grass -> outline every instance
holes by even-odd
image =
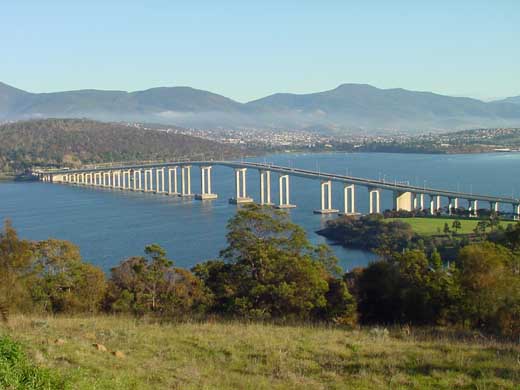
[[[423,217],[413,217],[411,218],[389,218],[385,221],[399,220],[408,223],[417,234],[424,235],[429,235],[444,234],[444,226],[446,222],[452,231],[452,223],[457,218]],[[456,232],[459,234],[468,234],[473,233],[473,231],[479,221],[478,219],[458,219],[461,223],[461,228]],[[508,222],[499,222],[506,227]]]
[[[37,367],[34,363],[30,362],[19,344],[5,336],[0,336],[0,389],[18,389],[22,390],[29,389],[54,389],[67,387],[62,379],[54,372],[48,369]]]
[[[154,324],[121,317],[98,316],[89,318],[50,318],[38,319],[19,316],[12,319],[9,336],[21,344],[39,366],[52,369],[66,380],[72,389],[335,389],[517,389],[520,384],[520,345],[498,343],[478,338],[469,342],[457,337],[425,335],[420,329],[407,333],[394,328],[389,332],[378,330],[346,330],[321,326],[278,326],[267,324],[247,324],[235,322],[214,322],[175,324]],[[101,343],[109,349],[106,353],[93,347],[93,343]],[[126,355],[120,359],[109,352],[114,350],[122,351]]]

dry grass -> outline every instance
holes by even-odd
[[[55,369],[62,373],[74,389],[344,389],[496,389],[501,388],[518,389],[520,385],[520,346],[479,340],[469,342],[450,337],[430,336],[414,332],[410,334],[394,329],[389,333],[367,329],[353,331],[315,326],[277,326],[273,325],[213,322],[180,324],[153,324],[120,317],[98,316],[90,318],[33,318],[19,316],[12,318],[10,336],[21,343],[38,365]],[[109,352],[101,352],[91,345],[98,342],[106,346]],[[109,353],[116,350],[122,351],[126,356],[120,359]]]

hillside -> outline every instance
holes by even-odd
[[[116,161],[153,160],[166,159],[220,159],[232,156],[237,156],[241,153],[238,148],[194,137],[153,130],[148,130],[116,123],[105,123],[82,119],[45,119],[12,123],[0,126],[0,172],[18,172],[30,166],[78,166],[82,164]]]
[[[48,117],[84,117],[108,121],[131,121],[169,123],[185,127],[214,128],[220,127],[243,128],[303,129],[342,133],[349,132],[371,132],[388,133],[404,131],[414,133],[429,131],[443,131],[472,128],[508,126],[520,126],[520,105],[508,100],[492,102],[485,102],[469,98],[445,96],[428,92],[411,91],[403,89],[380,89],[366,84],[343,84],[332,90],[306,94],[279,93],[246,103],[240,103],[226,97],[211,92],[185,87],[164,87],[132,92],[120,91],[86,90],[45,93],[29,93],[0,83],[0,121]]]
[[[34,363],[59,373],[72,389],[342,389],[349,388],[363,390],[398,388],[415,389],[491,388],[514,389],[520,382],[520,371],[517,360],[520,351],[517,345],[499,343],[469,335],[441,333],[424,329],[390,329],[390,333],[380,328],[353,330],[321,326],[279,326],[259,323],[219,322],[160,324],[123,317],[105,316],[83,317],[52,317],[44,318],[20,316],[13,318],[9,335],[21,343]],[[98,350],[92,344],[101,344],[107,348],[107,352]]]
[[[520,96],[514,96],[512,97],[508,97],[508,98],[497,101],[497,102],[502,103],[507,103],[520,104]]]

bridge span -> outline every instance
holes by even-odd
[[[239,204],[253,202],[253,198],[248,195],[246,185],[246,174],[248,169],[259,172],[260,186],[259,203],[263,205],[272,205],[278,208],[288,208],[297,207],[290,202],[290,177],[296,176],[320,181],[321,189],[321,208],[313,211],[320,214],[338,213],[350,215],[356,213],[355,186],[367,187],[369,200],[369,213],[381,213],[381,191],[391,191],[393,195],[393,206],[395,210],[428,210],[433,215],[442,209],[441,198],[448,199],[447,208],[449,215],[458,208],[461,200],[466,200],[470,215],[477,216],[479,208],[478,202],[486,202],[492,211],[499,212],[499,204],[512,205],[515,217],[520,219],[520,199],[480,194],[474,194],[437,189],[329,173],[263,163],[230,161],[182,161],[95,167],[78,169],[34,170],[40,181],[112,188],[124,190],[149,192],[186,197],[194,196],[196,199],[205,200],[217,199],[218,195],[212,192],[211,169],[215,165],[229,167],[235,171],[235,197],[230,199],[230,203]],[[332,208],[332,181],[343,184],[344,203],[342,211]],[[195,165],[201,170],[200,193],[192,194],[191,169]],[[271,199],[271,173],[278,175],[279,198],[276,204]]]

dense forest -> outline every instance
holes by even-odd
[[[148,130],[118,123],[106,123],[83,119],[45,119],[11,123],[0,126],[0,173],[19,173],[33,166],[66,166],[73,167],[88,163],[144,160],[181,159],[219,159],[239,156],[243,151],[237,147],[219,144],[215,142],[185,135],[174,134],[163,131]]]

